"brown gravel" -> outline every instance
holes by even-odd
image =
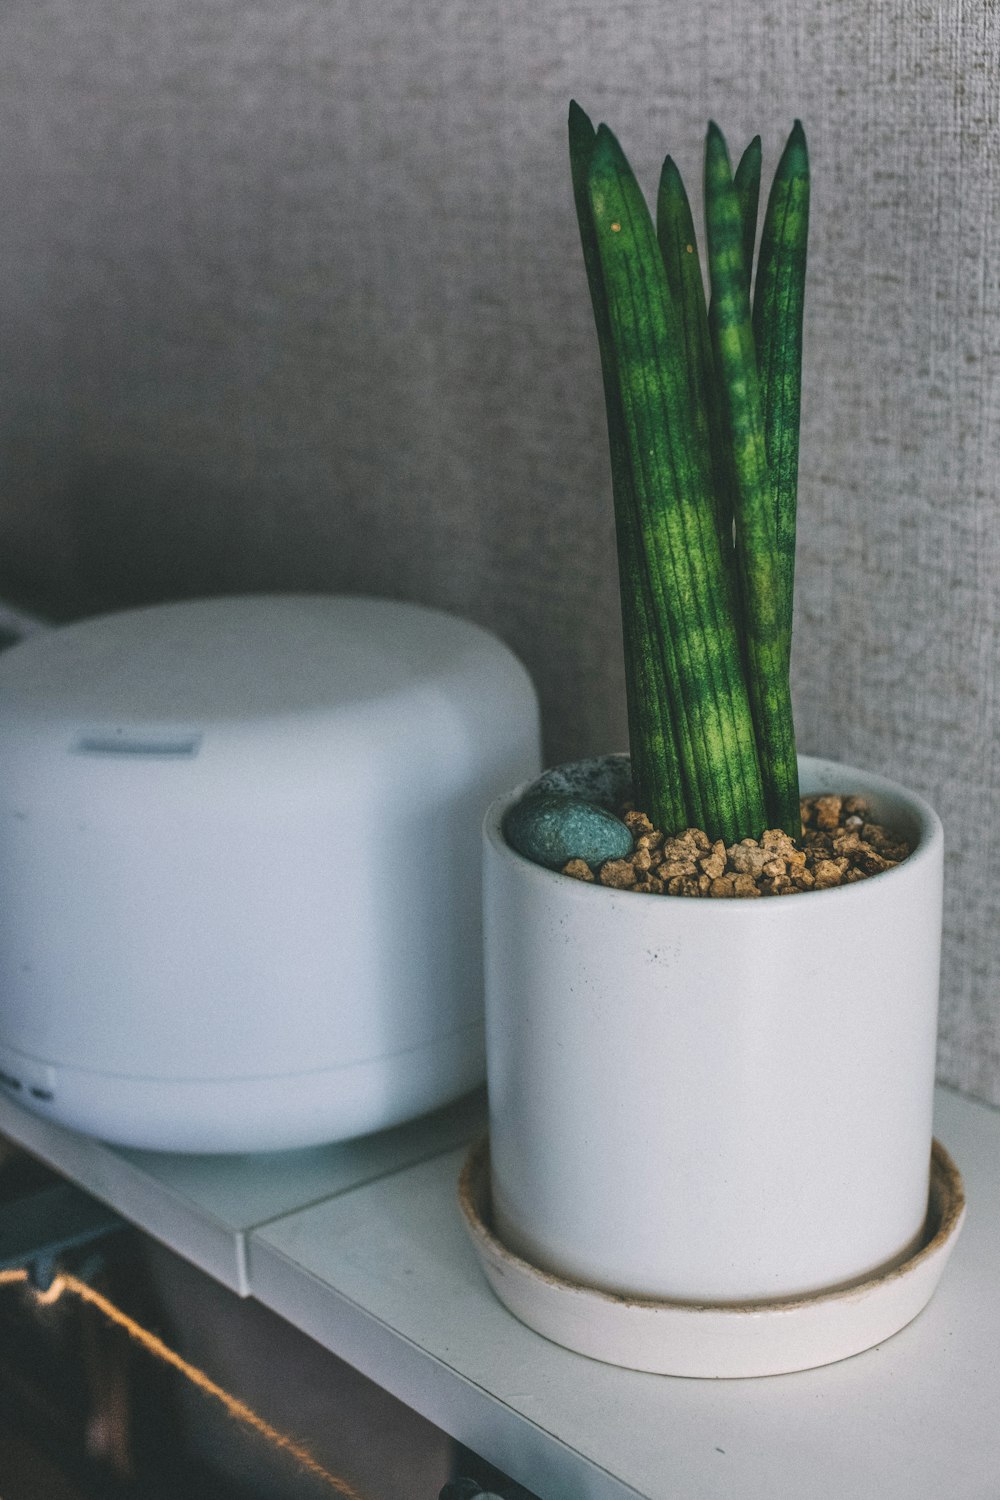
[[[655,828],[644,813],[629,810],[623,815],[636,844],[632,856],[605,862],[595,875],[583,860],[570,860],[561,873],[616,888],[656,894],[742,898],[791,894],[852,883],[891,868],[909,856],[910,845],[886,828],[872,821],[868,804],[861,797],[826,794],[801,798],[803,830],[801,840],[794,841],[780,829],[767,829],[759,840],[747,839],[726,848],[721,839],[713,844],[701,829],[690,828],[668,837]]]

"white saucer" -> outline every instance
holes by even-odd
[[[506,1248],[495,1235],[490,1224],[489,1150],[486,1137],[472,1148],[459,1179],[459,1198],[467,1229],[494,1293],[520,1321],[556,1343],[597,1360],[647,1372],[705,1378],[751,1377],[792,1372],[836,1362],[880,1343],[909,1323],[929,1302],[960,1231],[966,1210],[961,1174],[939,1142],[933,1141],[929,1206],[925,1237],[920,1249],[901,1265],[848,1287],[770,1303],[698,1304],[638,1299],[606,1292],[539,1269]]]

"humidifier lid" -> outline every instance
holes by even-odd
[[[258,595],[194,600],[111,613],[37,635],[0,659],[0,698],[7,716],[26,713],[32,720],[72,718],[81,724],[104,721],[228,721],[306,715],[325,705],[369,704],[411,693],[415,685],[469,669],[478,653],[495,654],[498,643],[486,632],[461,620],[413,604],[368,598],[301,595]]]

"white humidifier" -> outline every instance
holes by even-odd
[[[484,1073],[481,997],[480,824],[492,798],[539,771],[538,707],[527,673],[506,647],[481,628],[429,609],[378,599],[261,595],[181,603],[109,615],[35,635],[0,656],[0,1085],[15,1099],[57,1121],[121,1144],[178,1151],[231,1152],[280,1149],[349,1138],[428,1112],[477,1085]]]

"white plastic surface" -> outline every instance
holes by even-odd
[[[928,1192],[940,953],[943,838],[939,820],[926,804],[894,784],[849,767],[802,758],[803,789],[862,793],[879,817],[917,842],[913,854],[895,869],[850,886],[758,900],[711,900],[638,894],[580,882],[530,863],[508,847],[499,828],[509,798],[492,808],[485,823],[486,999],[494,1217],[501,1241],[533,1265],[608,1291],[673,1301],[746,1302],[823,1291],[887,1268],[914,1250],[922,1231]]]
[[[1000,1457],[1000,1299],[996,1294],[1000,1246],[1000,1113],[940,1090],[936,1133],[964,1174],[969,1215],[935,1296],[917,1319],[878,1347],[827,1368],[752,1380],[692,1380],[620,1369],[565,1350],[519,1323],[493,1296],[462,1225],[455,1185],[466,1152],[456,1151],[260,1230],[249,1242],[253,1294],[547,1500],[681,1500],[943,1500],[996,1500]]]
[[[477,1019],[448,1036],[430,1032],[426,1043],[329,1068],[311,1068],[303,1072],[243,1078],[166,1078],[116,1074],[67,1066],[44,1066],[10,1048],[0,1047],[0,1077],[20,1083],[20,1088],[8,1083],[4,1092],[80,1131],[158,1150],[205,1152],[290,1151],[322,1141],[347,1140],[402,1123],[475,1088],[482,1081],[484,1065],[483,1024]]]
[[[174,604],[107,616],[33,637],[0,656],[0,1084],[48,1117],[125,1144],[171,1150],[271,1150],[345,1138],[438,1107],[475,1085],[482,1075],[478,824],[485,806],[506,782],[538,768],[538,709],[526,672],[499,640],[469,623],[417,606],[381,600],[259,596]]]
[[[939,1089],[935,1131],[963,1172],[970,1214],[938,1290],[921,1316],[880,1347],[825,1369],[747,1382],[686,1380],[623,1370],[568,1352],[525,1327],[502,1306],[488,1286],[463,1227],[455,1189],[466,1146],[324,1200],[314,1169],[305,1190],[317,1189],[315,1202],[296,1213],[281,1212],[273,1170],[267,1188],[275,1222],[248,1235],[248,1286],[254,1296],[546,1500],[786,1500],[943,1500],[996,1500],[1000,1457],[1000,1301],[996,1294],[1000,1246],[1000,1112]],[[43,1129],[50,1137],[49,1161],[90,1191],[98,1191],[109,1152],[0,1100],[0,1125],[18,1140]],[[203,1212],[210,1208],[214,1180],[220,1217],[228,1213],[252,1162],[216,1159],[197,1187]],[[148,1181],[149,1193],[164,1196],[162,1239],[188,1254],[170,1217],[176,1183]],[[197,1159],[162,1158],[186,1184]]]

